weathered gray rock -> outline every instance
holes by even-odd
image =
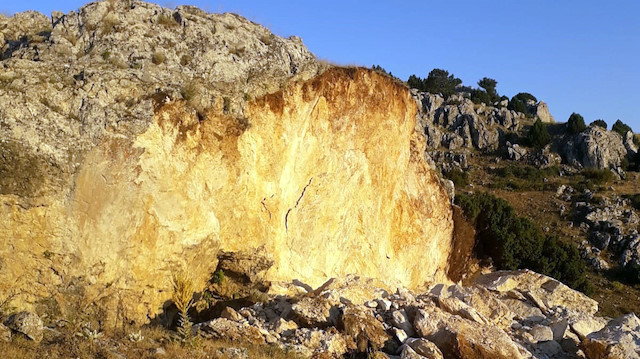
[[[552,149],[550,144],[541,149],[538,153],[531,153],[528,157],[528,162],[533,165],[542,168],[546,168],[560,165],[562,161],[562,157],[558,154],[550,150]]]
[[[594,300],[581,293],[570,288],[556,280],[547,276],[533,272],[529,270],[520,270],[516,271],[499,271],[478,277],[475,282],[479,285],[493,291],[504,293],[517,288],[518,291],[526,294],[527,298],[530,300],[544,312],[549,308],[558,306],[563,307],[573,312],[580,313],[585,313],[585,315],[594,315],[598,309],[598,303]]]
[[[259,281],[261,275],[273,265],[274,261],[268,253],[264,250],[264,246],[251,251],[221,252],[218,256],[218,270],[222,270],[227,275],[234,275],[245,281],[254,282]]]
[[[402,359],[424,359],[424,356],[421,355],[416,352],[412,347],[408,345],[404,345],[401,352],[400,357]]]
[[[233,341],[243,341],[256,344],[264,344],[266,340],[264,333],[258,327],[250,325],[247,323],[240,323],[223,318],[218,318],[207,322],[200,323],[194,326],[193,329],[197,334],[206,338],[219,339],[223,339]]]
[[[229,307],[225,307],[222,311],[220,317],[224,318],[229,320],[238,322],[244,319],[245,318],[233,309],[233,308]]]
[[[427,311],[422,309],[417,312],[414,324],[417,333],[422,337],[434,343],[441,350],[444,357],[483,358],[512,358],[524,358],[518,346],[503,330],[490,325],[485,325],[442,312],[431,310]]]
[[[535,106],[535,116],[539,118],[542,122],[547,123],[554,123],[555,121],[553,117],[550,113],[548,107],[548,106],[545,102],[541,101]]]
[[[496,128],[487,124],[479,119],[474,115],[466,115],[465,121],[467,121],[469,125],[474,146],[481,150],[490,149],[496,149],[499,141],[499,134]]]
[[[377,350],[381,349],[390,338],[385,331],[381,322],[373,316],[370,312],[354,306],[346,306],[342,320],[344,327],[344,334],[348,347],[352,349],[356,349],[363,352],[370,348]]]
[[[567,140],[563,147],[563,151],[566,162],[571,164],[577,163],[586,168],[613,169],[620,167],[627,155],[627,151],[621,137],[618,133],[612,131],[608,131],[597,126],[589,127],[584,131]]]
[[[623,141],[628,153],[632,153],[635,154],[638,152],[638,148],[635,143],[634,140],[635,135],[630,131],[628,131],[624,137]]]
[[[610,321],[602,330],[589,334],[580,346],[589,359],[635,359],[640,358],[640,320],[633,314],[629,314]]]
[[[605,318],[598,317],[584,316],[579,315],[569,317],[569,323],[572,330],[579,338],[583,339],[587,337],[591,334],[600,330],[606,325],[607,321]]]
[[[507,158],[511,160],[518,161],[522,159],[527,154],[527,150],[517,144],[512,144],[508,141],[506,142]]]
[[[36,314],[24,311],[10,315],[5,323],[5,325],[15,332],[19,333],[34,341],[39,342],[43,339],[43,322]]]
[[[198,110],[217,108],[221,112],[241,116],[245,100],[278,90],[282,82],[291,78],[310,78],[326,67],[320,64],[297,37],[283,38],[274,35],[266,28],[234,14],[210,14],[191,6],[180,6],[173,10],[141,1],[97,1],[64,15],[57,14],[54,19],[31,10],[5,19],[1,30],[4,41],[0,42],[3,66],[0,93],[0,138],[6,139],[0,145],[0,150],[14,169],[26,160],[48,168],[42,176],[27,176],[21,181],[0,181],[4,193],[33,194],[31,190],[45,180],[55,184],[69,180],[86,153],[101,139],[109,136],[129,138],[144,131],[152,119],[154,106],[168,99],[185,99]]]
[[[306,349],[305,352],[309,354],[319,354],[323,353],[331,355],[334,357],[341,357],[348,349],[347,342],[343,336],[334,328],[330,328],[325,330],[302,328],[295,332],[295,334],[291,340],[290,345],[294,347],[302,347]]]

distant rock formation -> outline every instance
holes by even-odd
[[[618,133],[601,128],[597,126],[590,126],[584,131],[576,135],[571,137],[563,144],[562,151],[566,162],[572,165],[576,165],[587,168],[614,169],[621,167],[623,161],[627,156],[627,150],[622,138]]]
[[[532,107],[533,111],[530,111],[538,118],[544,123],[555,123],[555,120],[549,111],[548,106],[545,102],[541,101],[536,104],[532,104]]]

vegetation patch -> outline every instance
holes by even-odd
[[[567,123],[567,132],[570,134],[576,134],[581,132],[585,130],[586,128],[585,121],[584,123],[584,118],[579,114],[574,112],[570,116]],[[605,126],[606,128],[606,123]]]
[[[589,182],[593,184],[599,185],[603,185],[613,181],[615,178],[614,174],[612,171],[605,169],[585,169],[581,171],[581,175]]]
[[[542,121],[538,119],[534,123],[530,129],[528,133],[528,141],[531,146],[541,148],[551,142],[551,138],[546,126]]]
[[[445,177],[453,182],[457,188],[459,188],[466,187],[470,182],[469,174],[466,172],[456,168],[446,173],[445,172]]]
[[[548,179],[558,175],[560,169],[555,166],[546,168],[542,168],[526,165],[511,164],[505,167],[495,169],[491,171],[495,176],[487,187],[497,189],[508,189],[521,191],[524,190],[535,190],[539,191],[554,190],[558,185]]]
[[[475,224],[476,234],[475,253],[482,258],[491,258],[497,268],[510,270],[526,268],[553,277],[575,289],[582,291],[588,294],[592,292],[592,286],[585,276],[586,266],[577,249],[574,245],[562,242],[553,236],[545,236],[539,226],[527,218],[518,216],[506,200],[501,199],[487,193],[476,193],[471,195],[461,194],[456,197],[456,202],[463,210],[467,218]]]

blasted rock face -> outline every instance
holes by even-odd
[[[407,89],[390,79],[368,70],[333,68],[308,81],[294,82],[280,91],[248,102],[242,116],[230,115],[219,109],[197,112],[183,101],[170,99],[157,104],[148,127],[138,135],[101,137],[72,171],[71,181],[60,191],[41,191],[42,206],[23,204],[20,194],[2,194],[0,237],[6,238],[0,251],[0,283],[20,292],[21,304],[26,307],[66,286],[71,277],[83,287],[81,298],[124,308],[129,318],[142,321],[157,314],[170,296],[170,276],[178,268],[186,268],[201,286],[216,267],[218,251],[250,251],[260,247],[272,265],[263,275],[266,280],[300,280],[315,287],[332,277],[354,273],[412,287],[430,280],[444,280],[451,248],[453,224],[448,195],[424,159],[425,139],[415,131],[416,106]],[[47,170],[37,160],[31,170],[37,173]],[[39,159],[37,150],[24,154]]]

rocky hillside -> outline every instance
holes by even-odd
[[[638,157],[633,138],[592,126],[569,134],[564,123],[555,123],[544,102],[530,101],[511,108],[507,99],[491,104],[475,103],[463,91],[444,97],[409,89],[404,83],[370,69],[332,67],[317,61],[296,36],[284,39],[235,14],[209,14],[190,5],[169,9],[135,0],[93,2],[70,14],[28,12],[0,18],[0,319],[0,351],[10,357],[209,357],[306,357],[467,358],[639,358],[640,320],[625,306],[612,307],[615,297],[600,303],[550,277],[527,270],[492,272],[491,259],[471,255],[480,238],[460,207],[451,206],[457,192],[489,191],[510,201],[515,210],[501,202],[499,215],[514,233],[491,227],[500,236],[527,235],[517,254],[549,255],[535,260],[545,274],[562,267],[584,280],[584,257],[594,268],[587,279],[599,285],[615,261],[622,270],[640,269],[638,198],[597,197],[596,193],[617,193],[610,184],[623,185],[628,194],[637,189],[624,178],[636,178],[624,171]],[[596,295],[603,300],[609,285],[622,291],[635,288],[606,280]],[[548,132],[541,147],[526,137],[541,126]]]
[[[0,234],[6,244],[0,248],[2,292],[16,294],[12,303],[34,310],[44,300],[64,311],[70,286],[87,302],[108,310],[107,323],[116,323],[117,307],[128,319],[142,323],[158,314],[169,297],[171,274],[186,269],[201,289],[216,268],[219,251],[258,253],[264,266],[255,270],[269,280],[300,280],[316,286],[331,277],[352,273],[381,278],[390,283],[414,287],[431,277],[445,280],[451,248],[453,225],[448,195],[424,158],[424,137],[414,131],[416,108],[408,90],[390,79],[365,69],[324,69],[296,38],[281,39],[262,27],[233,14],[208,14],[191,7],[178,7],[174,12],[148,3],[105,1],[92,3],[75,12],[47,17],[30,11],[2,21],[3,49],[0,118],[2,136]]]
[[[455,168],[463,170],[467,168],[468,156],[474,153],[498,153],[506,159],[527,163],[536,166],[548,167],[564,163],[571,167],[579,169],[584,168],[611,169],[622,174],[624,164],[632,161],[638,152],[633,133],[629,132],[624,135],[595,126],[591,126],[576,134],[567,133],[565,122],[556,124],[545,102],[529,102],[527,114],[508,109],[508,99],[494,104],[474,103],[466,93],[462,92],[444,99],[441,95],[422,92],[412,88],[412,94],[419,108],[418,117],[419,131],[424,131],[427,141],[429,154],[438,164],[441,170],[448,172]],[[538,119],[552,131],[552,141],[542,150],[527,150],[526,135],[533,122]]]

